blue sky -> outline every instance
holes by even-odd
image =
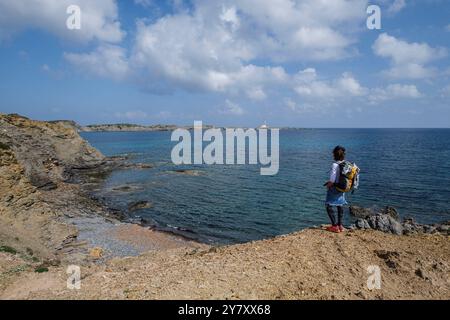
[[[450,127],[450,2],[445,0],[382,0],[369,2],[365,0],[227,0],[220,1],[200,0],[183,1],[129,0],[45,0],[0,0],[0,113],[17,113],[43,120],[72,119],[82,124],[127,122],[145,124],[164,123],[191,124],[196,120],[218,125],[257,126],[265,121],[273,126],[322,127]],[[382,30],[369,30],[366,26],[368,4],[379,4],[382,15]],[[77,4],[81,10],[81,30],[70,30],[66,28],[67,6]]]

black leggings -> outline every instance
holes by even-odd
[[[333,226],[342,225],[343,225],[343,219],[344,211],[342,206],[337,206],[337,213],[338,213],[337,218],[336,220],[335,210],[334,212],[333,206],[327,205],[326,208],[330,219]]]

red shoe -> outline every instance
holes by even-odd
[[[327,227],[326,230],[330,232],[336,233],[340,233],[340,230],[338,226],[329,226],[331,227]]]

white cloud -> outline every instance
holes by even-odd
[[[0,0],[0,40],[12,36],[16,33],[26,29],[33,28],[41,29],[56,35],[66,40],[88,42],[86,41],[96,40],[110,42],[117,42],[121,41],[124,35],[118,20],[118,12],[116,0],[45,0],[35,1],[25,0]],[[69,30],[66,26],[66,21],[69,15],[65,12],[70,5],[78,5],[81,9],[81,30]]]
[[[443,49],[436,49],[431,47],[425,43],[409,43],[405,41],[397,39],[396,38],[385,33],[384,33],[379,36],[374,45],[375,53],[382,57],[391,58],[395,64],[400,64],[406,61],[421,64],[427,63],[444,55]]]
[[[449,32],[450,32],[450,24],[448,24],[445,28],[446,31]]]
[[[359,82],[349,73],[344,73],[340,78],[329,80],[323,80],[318,77],[315,69],[309,68],[298,73],[295,77],[296,84],[294,88],[297,94],[305,98],[318,99],[331,99],[362,96],[365,94],[367,89],[361,86]]]
[[[388,10],[388,12],[391,13],[396,13],[400,11],[406,7],[406,0],[395,0],[389,5]]]
[[[385,33],[383,33],[378,38],[373,45],[373,49],[376,55],[391,59],[391,68],[383,73],[390,78],[402,79],[419,79],[428,78],[436,75],[436,70],[428,65],[432,61],[445,57],[447,54],[447,50],[443,48],[434,48],[425,43],[410,43],[396,38]]]
[[[43,64],[42,66],[41,64],[40,70],[47,75],[56,80],[61,80],[64,76],[64,75],[63,71],[56,69],[52,68],[51,66],[47,64]]]
[[[381,6],[382,8],[382,12],[387,14],[391,16],[396,14],[405,9],[407,5],[407,1],[405,0],[378,0],[374,3],[372,4],[377,4]],[[412,0],[407,0],[410,1]]]
[[[442,95],[445,97],[450,97],[450,84],[446,86],[442,89]]]
[[[137,120],[141,120],[149,117],[148,113],[145,112],[140,110],[136,110],[138,111],[133,111],[123,112],[125,113],[118,112],[114,114],[116,118],[120,119],[133,120],[133,121]]]
[[[419,98],[422,96],[415,85],[410,85],[392,84],[387,87],[387,91],[394,97],[400,97],[415,98]]]
[[[107,77],[116,80],[121,80],[126,78],[130,72],[125,50],[119,46],[113,45],[101,45],[93,52],[84,54],[66,53],[64,55],[65,59],[77,67],[80,71],[102,77]]]
[[[291,80],[294,83],[293,88],[298,96],[283,99],[284,105],[290,110],[295,113],[300,114],[315,112],[320,114],[325,113],[333,113],[336,106],[341,106],[346,105],[345,110],[351,114],[353,112],[362,112],[364,106],[375,105],[392,100],[405,100],[418,99],[424,96],[415,85],[394,83],[382,88],[369,88],[364,86],[351,74],[347,72],[336,78],[327,78],[319,76],[314,68],[308,68],[297,73]]]
[[[220,114],[226,115],[239,116],[244,114],[245,112],[238,104],[233,102],[229,100],[226,100],[224,106],[223,105],[219,111]]]
[[[336,0],[332,2],[304,0],[280,0],[276,2],[267,0],[225,0],[221,2],[196,0],[191,9],[178,11],[171,15],[166,15],[151,24],[143,20],[138,22],[135,40],[128,59],[128,70],[133,70],[133,79],[148,91],[160,93],[167,93],[180,89],[188,91],[208,91],[235,94],[241,93],[254,100],[261,100],[267,98],[269,86],[285,85],[289,77],[283,68],[275,66],[278,62],[316,60],[334,60],[349,56],[354,52],[353,44],[360,24],[365,18],[364,11],[368,0]],[[95,52],[88,55],[72,57],[79,67],[83,61],[90,67],[92,60],[106,65],[113,65],[95,58],[100,53]],[[97,67],[93,71],[104,74],[109,70],[114,71],[112,76],[117,78],[117,73],[113,68]],[[264,66],[253,64],[255,60],[267,61]],[[137,3],[147,5],[150,1],[137,0]],[[120,61],[125,62],[124,56],[120,56]],[[113,54],[112,58],[117,60],[117,56]]]
[[[432,67],[427,67],[420,64],[414,63],[401,63],[401,64],[394,66],[390,69],[385,71],[384,74],[390,78],[399,79],[421,79],[433,77],[437,75],[437,70]]]
[[[51,68],[50,69],[49,65],[45,64],[41,66],[41,70],[44,72],[50,72]]]
[[[267,96],[264,90],[258,87],[254,88],[252,88],[248,90],[247,91],[247,95],[250,99],[255,100],[263,100],[267,98]]]
[[[153,5],[153,1],[151,0],[134,0],[134,3],[138,5],[140,5],[146,7],[151,7],[149,6]]]
[[[285,98],[285,100],[284,101],[286,106],[293,111],[295,111],[297,107],[297,103],[293,100],[290,98]]]
[[[152,13],[161,14],[161,9],[159,6],[161,1],[155,0],[136,0],[132,1],[137,5],[147,9],[151,9]],[[171,6],[174,11],[180,10],[184,10],[186,7],[187,3],[185,3],[185,0],[165,0],[165,5]]]
[[[162,92],[180,88],[189,91],[204,91],[237,93],[244,92],[252,98],[260,99],[265,97],[264,85],[281,82],[287,77],[284,69],[280,67],[262,67],[244,62],[253,56],[252,50],[245,42],[235,38],[228,24],[230,19],[234,21],[233,14],[226,13],[227,18],[217,25],[209,26],[210,21],[184,14],[165,17],[154,24],[146,25],[141,21],[138,25],[136,40],[132,53],[130,62],[134,70],[138,70],[141,81],[148,90]]]
[[[417,99],[423,96],[420,92],[415,85],[390,84],[385,88],[377,88],[372,90],[369,96],[370,103],[377,103],[389,100],[405,98],[412,99]]]
[[[293,112],[299,114],[303,114],[309,112],[313,112],[318,111],[318,108],[313,105],[304,102],[300,103],[297,102],[290,98],[285,98],[284,101],[285,105]]]
[[[343,92],[344,94],[348,94],[352,96],[361,96],[365,94],[367,88],[363,88],[357,80],[349,73],[344,73],[341,78],[337,80],[337,88]]]
[[[220,20],[221,20],[229,25],[233,31],[236,31],[240,26],[240,20],[237,14],[236,7],[229,7],[231,8],[222,7],[222,12],[220,16]]]
[[[389,100],[398,99],[417,99],[423,96],[419,91],[415,85],[391,84],[383,88],[376,88],[372,89],[362,86],[356,78],[350,73],[343,73],[339,78],[326,79],[319,77],[314,68],[308,68],[297,73],[293,78],[294,85],[293,89],[297,94],[300,101],[295,101],[290,98],[284,99],[285,105],[294,112],[303,112],[311,110],[311,105],[316,106],[316,110],[325,109],[331,106],[340,104],[349,99],[354,99],[351,101],[358,101],[362,104],[366,103],[373,104]]]
[[[252,100],[265,100],[277,87],[295,91],[302,102],[287,101],[286,105],[297,110],[302,110],[318,101],[334,102],[335,100],[356,97],[378,96],[377,101],[394,97],[413,98],[419,96],[417,88],[393,85],[384,89],[375,89],[377,94],[365,87],[350,73],[343,73],[339,78],[320,78],[312,67],[290,76],[283,67],[275,65],[282,61],[294,62],[316,60],[333,60],[345,57],[351,54],[355,31],[365,16],[360,13],[365,12],[366,0],[337,0],[332,2],[303,0],[280,0],[276,2],[269,0],[225,0],[220,4],[211,1],[197,0],[191,10],[181,10],[150,23],[145,20],[138,21],[135,38],[129,51],[118,45],[107,44],[108,41],[121,41],[123,34],[117,20],[117,6],[114,0],[102,0],[97,2],[94,21],[103,21],[106,29],[114,27],[116,31],[106,36],[100,29],[95,33],[86,33],[85,38],[101,40],[96,50],[89,53],[64,53],[65,59],[84,72],[113,79],[131,81],[152,92],[169,93],[177,90],[217,92],[232,96],[243,95]],[[433,48],[425,44],[409,43],[382,33],[374,44],[375,54],[391,59],[392,68],[386,72],[392,77],[424,78],[432,75],[432,69],[427,65],[433,60],[446,54],[445,49]],[[224,114],[241,115],[245,110],[228,99],[220,112]],[[48,8],[58,8],[62,5],[51,0],[47,2],[47,11],[54,12]],[[0,0],[0,4],[12,11],[22,12],[12,5],[7,6],[5,1]],[[151,5],[153,1],[135,0],[139,5]],[[84,19],[88,20],[85,10],[91,8],[86,4],[83,10]],[[37,27],[48,28],[55,23],[50,22]],[[253,61],[266,61],[258,65]]]
[[[277,61],[316,60],[338,59],[352,54],[348,49],[354,41],[354,32],[365,19],[364,13],[368,2],[364,0],[357,0],[345,1],[341,0],[329,1],[321,1],[299,0],[295,1],[283,0],[278,1],[264,0],[240,0],[234,1],[242,19],[239,37],[247,40],[259,55]]]

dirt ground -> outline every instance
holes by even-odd
[[[351,231],[341,234],[332,234],[320,229],[311,229],[269,240],[218,248],[180,249],[152,251],[138,257],[114,259],[103,265],[92,265],[81,268],[81,290],[67,290],[66,282],[68,277],[65,266],[50,268],[49,272],[39,274],[26,270],[10,275],[0,294],[1,299],[443,299],[450,300],[450,242],[447,236],[431,235],[396,236],[374,231]],[[381,288],[369,290],[367,284],[370,274],[367,269],[371,266],[378,266],[381,272]],[[22,263],[9,255],[5,267],[4,253],[0,268],[17,268]]]

